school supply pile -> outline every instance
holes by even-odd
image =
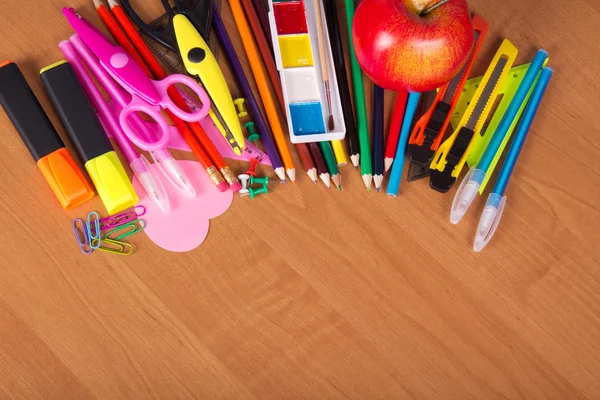
[[[296,182],[296,170],[287,139],[296,147],[302,166],[311,181],[342,189],[341,168],[348,164],[346,148],[368,191],[373,183],[378,193],[387,180],[386,194],[391,197],[399,196],[406,154],[409,159],[408,182],[429,179],[431,189],[444,194],[450,191],[467,165],[470,169],[456,191],[450,219],[456,225],[486,186],[507,145],[506,157],[485,206],[474,242],[474,251],[481,251],[492,238],[505,208],[504,192],[551,77],[547,52],[540,50],[531,64],[514,67],[518,49],[505,38],[482,77],[468,79],[490,27],[480,15],[472,16],[473,45],[459,73],[435,91],[424,93],[398,91],[386,140],[384,89],[374,84],[372,138],[369,134],[362,72],[351,45],[344,54],[335,0],[229,0],[235,23],[258,90],[258,97],[252,90],[233,43],[232,31],[227,30],[215,0],[161,2],[165,11],[162,28],[141,18],[140,2],[92,0],[97,12],[115,41],[111,40],[75,9],[63,8],[63,14],[75,33],[58,45],[65,59],[44,69],[39,73],[47,93],[109,215],[115,215],[101,220],[95,212],[72,223],[79,248],[87,255],[96,249],[121,254],[131,254],[134,248],[121,240],[146,228],[138,202],[147,195],[165,214],[173,210],[173,189],[186,198],[194,199],[202,188],[195,185],[168,149],[174,134],[197,159],[197,164],[220,192],[231,191],[254,200],[269,193],[272,180],[255,172],[260,160],[267,157],[280,183]],[[64,209],[73,209],[95,196],[91,185],[62,142],[15,63],[0,64],[0,102]],[[237,85],[227,82],[208,39],[213,31]],[[235,156],[250,155],[247,171],[233,171],[224,158],[224,147]],[[353,1],[345,0],[348,37],[352,43]],[[174,56],[180,58],[184,75],[167,70]],[[128,175],[129,168],[145,193],[136,192]],[[345,58],[350,57],[352,90],[346,72]],[[217,133],[211,136],[205,131],[207,120]]]

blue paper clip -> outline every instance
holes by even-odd
[[[94,249],[91,246],[91,245],[86,224],[82,219],[78,218],[74,220],[73,219],[72,224],[73,230],[79,247],[82,253],[87,255],[92,253]]]
[[[101,235],[100,220],[99,216],[97,212],[89,212],[87,219],[87,232],[91,249],[98,249],[101,245]]]

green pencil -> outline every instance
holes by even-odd
[[[371,149],[368,128],[368,122],[362,72],[357,60],[352,43],[352,22],[355,11],[354,0],[345,0],[345,7],[349,40],[349,47],[353,85],[357,124],[359,140],[361,172],[363,180],[368,190],[371,189],[372,175]]]
[[[341,190],[341,177],[334,154],[331,143],[327,141],[319,143],[328,169],[331,176],[331,179],[338,189]]]

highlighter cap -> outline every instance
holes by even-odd
[[[72,66],[68,63],[63,61],[44,68],[41,72],[41,79],[52,102],[73,144],[84,164],[97,157],[114,150],[111,145],[99,121],[97,116],[76,76]]]
[[[113,215],[136,205],[139,201],[138,197],[115,151],[111,151],[86,162],[85,166],[109,214]]]
[[[94,197],[93,190],[73,158],[64,145],[40,104],[16,64],[9,62],[0,64],[0,102],[16,129],[63,208],[72,209]]]
[[[10,61],[0,65],[0,103],[36,162],[47,155],[65,147],[63,143],[27,82],[16,64]]]

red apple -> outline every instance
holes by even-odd
[[[367,75],[378,85],[386,89],[397,91],[403,89],[418,92],[425,92],[436,89],[453,78],[466,62],[474,41],[474,32],[466,0],[363,0],[357,8],[352,24],[353,44],[358,62]]]

